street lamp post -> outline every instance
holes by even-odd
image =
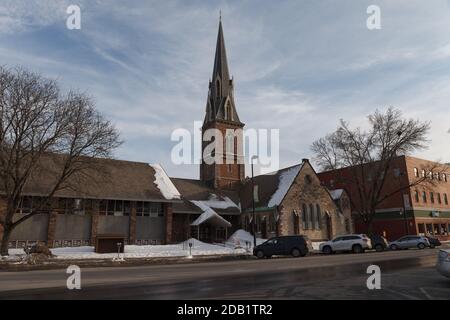
[[[400,172],[398,176],[398,180],[399,184],[401,198],[402,204],[402,208],[401,208],[403,216],[404,223],[406,235],[410,234],[409,233],[409,227],[407,217],[407,209],[405,203],[405,195],[403,191],[402,181],[401,179],[405,174],[405,172]]]
[[[254,182],[254,177],[253,160],[258,158],[256,157],[258,156],[252,156],[251,159],[251,170],[252,176],[251,180],[252,190],[252,217],[253,215],[252,222],[252,228],[254,244],[254,247],[256,247],[256,220],[255,207]]]

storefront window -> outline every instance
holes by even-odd
[[[421,235],[425,235],[425,225],[423,224],[418,224],[418,233]]]
[[[432,224],[426,224],[426,230],[427,234],[433,235],[434,234],[433,229],[433,228]]]

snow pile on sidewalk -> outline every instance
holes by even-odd
[[[204,243],[195,239],[191,239],[183,243],[168,245],[144,245],[146,246],[129,245],[125,246],[124,254],[120,254],[125,258],[172,257],[185,257],[189,256],[189,247],[188,243],[192,243],[192,256],[207,255],[228,255],[245,253],[245,250],[232,248],[213,244]],[[112,259],[117,257],[117,253],[99,254],[94,252],[94,247],[88,246],[82,247],[68,247],[51,249],[52,253],[56,256],[56,259],[66,260],[81,259]],[[10,256],[9,259],[13,259],[13,257],[21,256],[25,255],[23,249],[9,249]]]
[[[227,246],[237,248],[247,248],[247,244],[251,248],[253,247],[254,239],[253,235],[250,233],[242,229],[239,229],[230,236],[226,243]],[[258,245],[266,241],[266,239],[257,238],[256,241],[257,245]]]

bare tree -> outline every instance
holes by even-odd
[[[413,152],[427,147],[427,137],[430,127],[430,123],[412,119],[405,119],[400,111],[391,107],[385,113],[378,111],[368,117],[369,123],[368,129],[364,131],[360,128],[352,129],[347,122],[341,120],[340,125],[336,131],[312,143],[312,150],[315,155],[315,160],[324,171],[346,168],[346,170],[339,170],[338,182],[352,186],[354,192],[351,200],[353,208],[357,211],[358,217],[367,227],[367,232],[371,233],[373,220],[376,214],[376,210],[379,205],[388,199],[418,185],[428,188],[437,182],[429,173],[440,173],[446,170],[445,166],[435,163],[420,170],[414,179],[407,179],[407,172],[395,172],[394,163],[398,156],[407,155]],[[386,183],[389,174],[393,174],[402,183]]]
[[[51,200],[59,190],[72,187],[69,182],[73,178],[88,174],[95,164],[94,158],[110,158],[113,150],[120,145],[119,134],[112,124],[97,111],[92,100],[84,94],[72,91],[63,95],[55,81],[46,79],[39,75],[22,69],[9,69],[0,67],[0,196],[5,200],[5,207],[0,214],[0,225],[3,229],[0,252],[1,255],[8,255],[8,242],[14,228],[34,215],[49,212]],[[51,169],[50,187],[31,212],[17,219],[16,214],[24,194],[24,189],[33,177],[41,170],[45,170],[43,165],[47,158],[57,158],[57,166]]]

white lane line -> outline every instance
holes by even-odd
[[[430,294],[429,295],[423,287],[420,287],[419,290],[425,295],[428,300],[433,300],[433,299]]]

